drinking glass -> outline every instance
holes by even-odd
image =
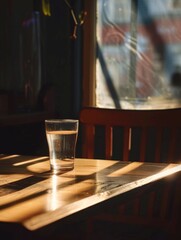
[[[78,128],[79,122],[78,120],[70,119],[50,119],[45,121],[46,137],[47,139],[49,151],[50,163],[50,167],[53,173],[57,173],[69,171],[74,169],[74,163],[76,147],[77,140],[78,134]]]

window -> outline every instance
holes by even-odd
[[[177,9],[180,8],[181,10],[181,1],[179,0],[173,0],[172,2],[171,0],[173,8]]]
[[[85,3],[85,8],[88,12],[87,19],[84,26],[85,35],[84,54],[85,63],[84,68],[84,105],[91,105],[105,107],[130,109],[134,108],[138,109],[143,108],[149,109],[156,108],[169,108],[181,106],[181,32],[180,28],[181,20],[181,16],[180,1],[168,0],[154,0],[150,1],[146,0],[98,0],[91,1],[87,0]]]

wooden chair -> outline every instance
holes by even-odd
[[[83,108],[80,113],[80,123],[83,129],[82,142],[82,157],[92,158],[117,159],[127,161],[140,161],[163,162],[176,162],[181,161],[181,109],[151,110],[122,110],[112,109],[90,108]]]
[[[181,109],[151,110],[127,110],[107,109],[86,107],[80,111],[80,124],[82,132],[82,157],[91,158],[117,159],[127,161],[135,161],[164,162],[168,163],[181,162]],[[174,240],[173,234],[179,229],[180,209],[181,196],[180,189],[181,180],[180,175],[168,181],[167,179],[155,189],[155,185],[136,194],[133,199],[128,199],[126,204],[119,204],[113,212],[109,211],[95,216],[89,220],[89,237],[94,231],[94,223],[98,221],[105,223],[107,221],[112,223],[118,222],[132,224],[140,224],[144,226],[165,228],[172,236]],[[144,205],[144,214],[143,210]]]

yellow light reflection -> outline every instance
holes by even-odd
[[[21,155],[8,155],[8,156],[3,154],[1,155],[0,156],[0,160],[6,160],[12,158],[10,159],[15,158]]]
[[[132,163],[131,163],[121,168],[116,171],[112,172],[114,173],[109,174],[109,177],[114,176],[114,177],[116,176],[120,176],[128,173],[129,172],[130,172],[138,168],[142,165],[144,164],[141,162],[134,162]]]
[[[51,180],[51,188],[50,192],[51,191],[49,196],[48,199],[48,205],[47,203],[48,210],[54,210],[58,207],[59,203],[58,196],[58,176],[56,175],[52,175]]]
[[[40,160],[45,160],[49,158],[46,157],[41,157],[37,158],[33,158],[33,159],[20,162],[13,164],[15,166],[19,166],[24,165],[28,163],[36,162]]]
[[[155,174],[149,177],[153,179],[153,180],[158,178],[162,178],[166,176],[169,176],[170,175],[181,171],[181,164],[177,166],[173,167],[173,164],[169,164],[169,165],[156,174]]]

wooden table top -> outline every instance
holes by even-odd
[[[75,170],[59,175],[52,175],[49,170],[49,158],[46,156],[42,157],[11,155],[1,155],[0,156],[0,222],[7,223],[16,223],[20,224],[29,230],[36,230],[79,211],[87,208],[101,202],[122,194],[126,192],[181,171],[181,164],[144,163],[136,162],[129,162],[106,160],[84,159],[75,159]]]

